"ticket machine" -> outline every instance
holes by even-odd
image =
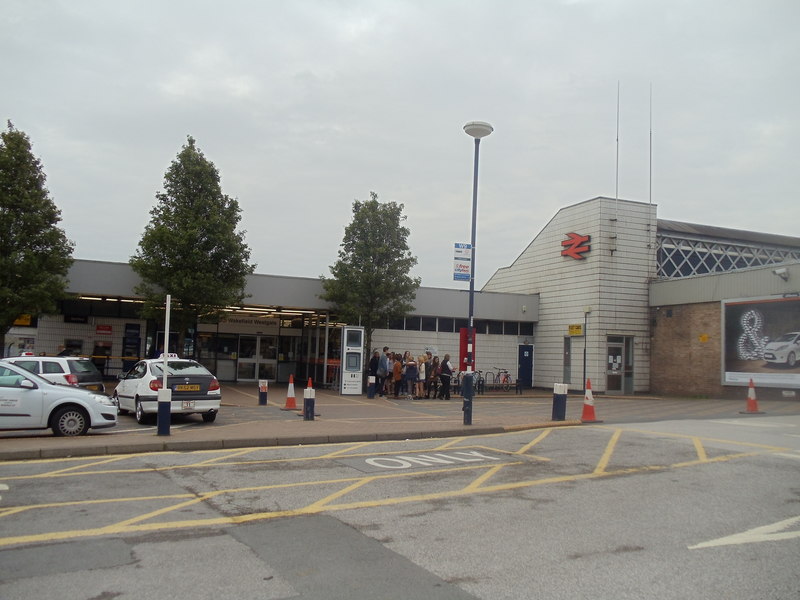
[[[344,326],[342,333],[342,350],[341,354],[342,360],[341,366],[340,391],[341,395],[361,395],[363,391],[364,363],[364,351],[365,331],[363,327],[351,326]]]

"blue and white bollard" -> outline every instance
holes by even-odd
[[[268,380],[259,380],[259,386],[258,403],[261,407],[267,405],[268,395]]]
[[[376,376],[368,376],[368,382],[367,395],[369,399],[375,398]]]

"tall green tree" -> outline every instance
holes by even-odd
[[[421,279],[410,277],[410,271],[417,263],[408,246],[409,229],[401,224],[407,219],[402,213],[405,205],[392,202],[380,203],[376,192],[370,192],[370,199],[366,201],[354,200],[353,205],[353,217],[351,223],[346,227],[336,263],[330,267],[332,278],[321,277],[324,291],[321,297],[333,304],[338,315],[349,324],[365,327],[366,347],[371,352],[373,331],[377,328],[386,327],[390,320],[401,318],[413,309],[413,303]]]
[[[190,136],[164,175],[164,191],[156,194],[157,204],[150,210],[151,220],[144,230],[137,252],[129,261],[143,282],[135,290],[145,298],[144,313],[149,317],[163,319],[165,294],[172,296],[171,329],[180,335],[179,347],[183,348],[186,328],[194,328],[200,318],[215,319],[226,306],[239,304],[244,300],[247,276],[253,273],[255,265],[249,264],[250,251],[245,241],[245,232],[236,230],[242,216],[238,201],[222,193],[219,172],[197,147],[194,139]]]
[[[67,283],[66,276],[72,263],[73,245],[59,226],[61,213],[52,200],[45,185],[46,178],[40,161],[33,155],[30,140],[24,132],[15,129],[9,120],[7,129],[0,134],[0,342],[19,315],[55,312],[57,301],[64,296]]]

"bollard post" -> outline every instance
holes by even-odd
[[[368,376],[368,380],[367,397],[372,400],[375,396],[376,378],[375,376]]]
[[[315,389],[309,387],[304,390],[304,400],[303,413],[304,421],[313,421],[315,417]]]
[[[268,399],[268,380],[259,380],[259,386],[258,403],[261,407],[267,405]]]
[[[474,396],[473,377],[474,373],[470,371],[466,373],[463,379],[462,387],[463,407],[462,405],[463,417],[463,425],[472,425],[472,405]]]
[[[157,435],[162,436],[170,436],[171,418],[171,410],[172,390],[169,388],[162,388],[157,391]]]
[[[553,421],[562,421],[566,420],[566,405],[568,386],[567,384],[555,383],[554,388],[552,418]]]

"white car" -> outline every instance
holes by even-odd
[[[47,356],[36,356],[31,353],[26,353],[20,356],[7,358],[8,361],[16,364],[44,378],[53,383],[64,385],[72,385],[99,392],[105,391],[102,375],[93,362],[89,358],[75,357]]]
[[[800,332],[789,332],[770,342],[765,346],[764,359],[769,363],[777,363],[784,364],[789,367],[795,367],[797,363],[797,358],[800,353]]]
[[[215,420],[221,404],[221,390],[219,382],[214,375],[198,362],[190,359],[181,359],[175,353],[167,356],[167,385],[171,392],[171,414],[188,414],[201,413],[204,422],[210,423]],[[140,425],[148,422],[151,416],[158,414],[158,391],[162,388],[164,358],[141,360],[126,373],[120,375],[118,383],[112,397],[121,415],[133,411]]]
[[[74,386],[68,386],[55,384],[17,365],[5,360],[0,360],[0,429],[51,429],[56,436],[74,436],[86,434],[89,428],[107,428],[116,425],[117,417],[115,405],[108,396]]]

